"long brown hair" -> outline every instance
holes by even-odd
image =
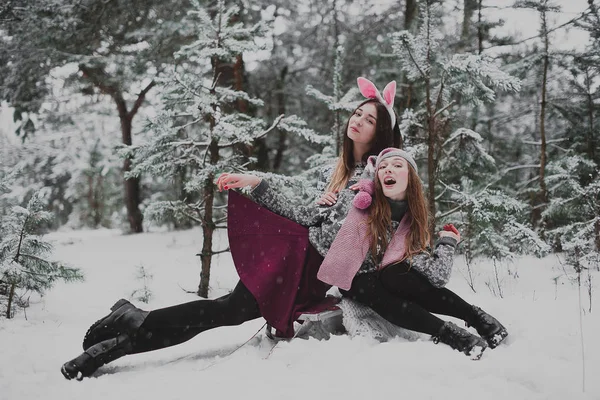
[[[410,230],[406,237],[405,245],[406,249],[405,258],[410,258],[414,255],[426,250],[430,240],[428,228],[428,211],[425,196],[420,178],[414,169],[408,164],[409,173],[408,176],[408,183],[406,191],[406,199],[408,203],[408,212],[411,219]],[[368,236],[371,240],[370,249],[374,259],[380,262],[389,243],[388,238],[388,234],[391,224],[391,208],[385,196],[376,170],[375,173],[375,191],[370,209],[370,214],[368,220]]]
[[[391,118],[385,106],[375,99],[368,99],[360,104],[353,112],[352,115],[359,108],[368,103],[374,103],[377,111],[377,118],[375,134],[373,141],[369,150],[365,153],[360,161],[365,163],[370,155],[377,155],[384,149],[390,147],[395,147],[399,148],[401,144],[401,137],[399,128],[397,122],[392,130],[391,127]],[[353,151],[354,143],[347,135],[350,117],[344,126],[342,150],[328,186],[327,191],[338,191],[344,189],[355,170],[355,166],[358,160],[354,160],[354,153]]]

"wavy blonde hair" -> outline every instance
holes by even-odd
[[[409,259],[414,255],[426,251],[429,245],[430,237],[428,229],[428,211],[427,204],[421,180],[412,166],[408,165],[409,169],[407,190],[406,191],[406,199],[408,203],[408,212],[411,218],[410,230],[405,240],[406,251],[404,259]],[[370,239],[370,247],[371,253],[376,261],[380,262],[389,244],[388,238],[388,234],[391,224],[391,208],[385,196],[376,170],[375,181],[375,190],[368,220],[368,224],[367,235]]]

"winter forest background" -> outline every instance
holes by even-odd
[[[30,292],[44,293],[58,280],[83,280],[77,265],[68,265],[55,258],[43,235],[52,231],[111,228],[135,235],[153,229],[173,230],[198,229],[200,266],[197,295],[209,297],[211,260],[225,250],[214,238],[226,226],[225,195],[215,190],[214,181],[220,172],[254,170],[274,177],[300,202],[315,201],[314,183],[319,167],[337,157],[344,122],[359,99],[355,77],[366,76],[380,88],[393,79],[399,83],[395,106],[400,119],[404,148],[416,156],[428,197],[433,230],[451,221],[462,232],[467,284],[475,291],[471,267],[475,259],[486,258],[499,270],[517,256],[561,254],[564,269],[590,297],[590,313],[594,271],[600,270],[600,9],[598,1],[492,0],[318,0],[220,1],[124,0],[3,0],[0,5],[0,147],[0,311],[5,319],[27,306]],[[500,282],[487,285],[493,294],[502,297]]]

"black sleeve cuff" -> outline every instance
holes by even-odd
[[[457,247],[458,243],[456,239],[448,236],[444,236],[440,238],[439,238],[436,244],[436,247],[440,245],[449,245],[455,248]]]
[[[268,183],[265,179],[261,179],[261,182],[254,188],[250,191],[250,195],[254,197],[258,197],[262,196],[266,192],[269,187]]]

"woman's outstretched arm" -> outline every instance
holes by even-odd
[[[217,185],[220,190],[236,189],[246,187],[252,188],[250,195],[254,201],[275,213],[307,227],[317,225],[323,220],[324,215],[327,211],[315,204],[303,206],[297,204],[280,191],[270,185],[269,181],[250,174],[234,174],[222,173],[217,180]]]
[[[439,240],[438,240],[432,253],[423,252],[413,256],[410,262],[412,268],[429,280],[432,285],[436,287],[444,287],[450,279],[456,247],[460,239],[460,234],[456,234],[452,232],[445,231],[441,231]]]

